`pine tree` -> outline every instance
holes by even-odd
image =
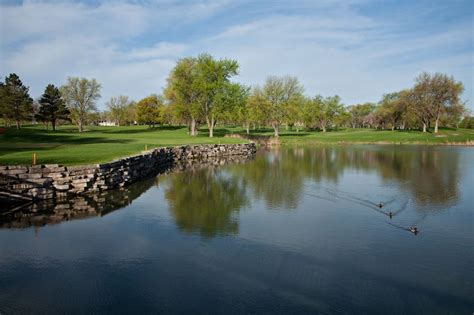
[[[70,112],[66,106],[64,101],[58,88],[53,85],[54,84],[49,84],[46,88],[44,92],[39,101],[40,105],[38,116],[42,121],[50,122],[54,132],[56,129],[56,124],[58,119],[69,120],[69,116]]]
[[[17,74],[13,73],[6,77],[4,83],[1,88],[2,92],[1,98],[1,106],[3,114],[5,120],[12,120],[16,122],[17,129],[20,129],[22,121],[26,120],[31,117],[32,111],[32,105],[33,101],[28,92],[29,88],[24,86]]]

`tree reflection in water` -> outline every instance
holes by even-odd
[[[260,152],[253,161],[243,164],[237,164],[246,161],[234,157],[229,160],[218,160],[193,167],[189,164],[178,167],[182,172],[169,174],[164,179],[163,183],[157,184],[157,179],[151,179],[136,183],[121,190],[110,191],[97,195],[85,196],[26,206],[16,211],[0,212],[0,228],[39,226],[58,223],[62,221],[93,216],[101,216],[127,205],[155,184],[162,189],[169,207],[169,211],[179,229],[188,233],[197,233],[206,238],[211,238],[217,235],[228,235],[237,234],[239,230],[239,210],[257,200],[263,200],[269,209],[279,208],[292,210],[297,208],[302,199],[309,194],[306,188],[310,185],[324,188],[311,193],[315,197],[335,202],[343,200],[377,209],[377,203],[381,200],[372,200],[364,195],[357,193],[358,187],[350,193],[337,188],[338,182],[342,180],[345,171],[359,171],[366,174],[375,173],[383,181],[397,184],[398,193],[407,192],[418,210],[428,213],[454,202],[459,198],[458,185],[460,175],[459,166],[459,151],[448,148],[399,146],[322,146],[302,148],[277,148]],[[397,200],[398,208],[391,209],[393,215],[397,215],[409,207],[407,200]],[[334,184],[331,189],[325,188],[326,183]],[[228,163],[237,163],[226,167],[219,167]],[[364,185],[362,181],[354,185]]]
[[[209,238],[219,235],[237,234],[239,228],[237,214],[240,209],[248,203],[243,184],[238,177],[230,176],[223,171],[213,168],[205,168],[171,175],[164,184],[165,193],[165,197],[168,202],[171,215],[174,217],[177,227],[183,231],[190,233],[198,233],[205,238]]]

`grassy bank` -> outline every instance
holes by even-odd
[[[208,138],[206,130],[202,129],[198,137],[191,137],[187,135],[185,127],[162,127],[151,129],[143,126],[123,127],[90,127],[88,131],[79,134],[74,126],[62,126],[55,132],[45,130],[43,126],[29,126],[21,130],[7,129],[0,133],[0,164],[30,164],[33,152],[37,155],[37,163],[56,163],[68,165],[93,163],[109,161],[113,159],[137,153],[144,150],[145,146],[150,149],[155,147],[188,144],[221,143],[241,143],[247,140],[223,137],[227,134],[244,132],[239,128],[220,128],[215,131],[216,138]],[[408,143],[431,144],[460,143],[468,141],[474,141],[474,130],[441,130],[440,134],[436,136],[432,134],[415,131],[379,131],[363,129],[348,129],[339,131],[321,132],[299,132],[282,130],[279,141],[283,144],[336,143]],[[271,130],[252,131],[252,135],[272,135]]]

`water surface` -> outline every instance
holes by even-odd
[[[382,313],[471,314],[474,309],[474,241],[473,223],[474,183],[474,150],[470,148],[399,146],[337,146],[329,147],[283,148],[260,152],[251,162],[214,167],[194,167],[189,171],[167,174],[98,196],[90,196],[39,205],[0,215],[0,313],[157,313],[313,313],[378,314]],[[415,235],[406,229],[414,225],[421,231]]]

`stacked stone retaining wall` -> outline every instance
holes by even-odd
[[[0,166],[0,209],[2,204],[14,200],[41,200],[70,195],[77,195],[103,191],[121,187],[167,170],[177,164],[186,165],[186,161],[197,160],[205,160],[221,156],[253,156],[256,151],[256,146],[253,142],[246,144],[210,145],[198,145],[158,148],[133,156],[102,164],[75,166],[63,166],[55,164],[28,166],[13,165],[7,166]]]

